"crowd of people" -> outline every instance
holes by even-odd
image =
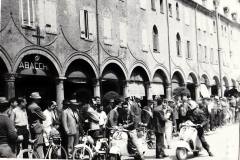
[[[172,136],[177,134],[180,129],[180,124],[188,120],[201,125],[198,129],[198,135],[204,147],[211,156],[210,148],[204,137],[204,132],[212,131],[219,127],[230,123],[234,123],[238,121],[240,117],[240,99],[238,95],[220,98],[217,96],[212,96],[208,98],[202,98],[196,102],[187,95],[176,96],[171,99],[167,99],[156,97],[144,103],[140,97],[128,97],[124,98],[120,96],[116,98],[109,99],[103,107],[100,96],[89,99],[76,100],[75,98],[62,101],[63,108],[60,110],[55,101],[46,102],[46,106],[40,106],[42,97],[38,92],[34,92],[28,97],[23,97],[13,98],[8,101],[5,97],[0,97],[0,157],[10,158],[16,156],[19,151],[19,144],[21,143],[23,149],[28,148],[29,140],[35,139],[34,144],[37,152],[40,157],[38,158],[43,158],[49,145],[49,138],[54,137],[61,137],[64,146],[68,154],[68,158],[72,157],[74,146],[78,144],[84,134],[87,130],[96,131],[101,131],[108,137],[107,129],[121,126],[129,131],[129,138],[133,144],[136,144],[137,137],[136,130],[139,126],[144,126],[151,130],[156,139],[156,158],[163,158],[167,156],[164,150],[171,147]],[[92,132],[91,136],[95,136],[101,132]],[[136,145],[136,150],[139,150],[138,146]]]

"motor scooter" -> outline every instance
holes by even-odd
[[[109,155],[108,159],[111,160],[119,160],[125,157],[131,157],[138,160],[140,159],[139,155],[136,154],[136,149],[131,151],[128,147],[129,139],[128,133],[129,131],[120,127],[119,128],[111,129],[111,133],[109,143]],[[147,134],[143,128],[140,128],[136,130],[136,133],[138,138],[137,143],[136,145],[141,147],[138,147],[140,156],[143,156],[148,148],[147,142],[146,139]]]
[[[201,151],[202,147],[202,146],[201,142],[198,136],[198,132],[196,128],[198,127],[198,124],[194,124],[190,121],[186,121],[186,122],[181,124],[180,127],[179,140],[176,145],[177,145],[176,152],[176,156],[178,160],[186,160],[188,157],[188,152],[192,152],[194,156],[198,156],[200,151]]]

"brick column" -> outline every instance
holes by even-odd
[[[15,97],[15,74],[6,74],[5,73],[4,78],[6,85],[5,91],[6,93],[6,97],[9,99]]]
[[[60,110],[61,112],[62,108],[62,102],[64,99],[64,79],[65,81],[66,77],[59,77],[57,78],[56,79],[56,101],[58,106],[58,110]]]

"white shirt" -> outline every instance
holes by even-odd
[[[104,128],[105,127],[107,120],[107,116],[105,112],[104,111],[100,111],[102,112],[99,112],[99,124],[101,127],[101,124]]]
[[[23,109],[19,107],[17,107],[13,109],[12,112],[11,118],[15,125],[16,126],[27,126],[28,129],[28,118],[27,113],[25,108]]]
[[[53,122],[53,117],[54,119],[53,114],[53,112],[48,110],[49,109],[47,109],[43,111],[43,115],[47,118],[45,119],[47,120],[43,121],[43,127],[47,133],[48,135],[50,133]]]

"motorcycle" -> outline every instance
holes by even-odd
[[[108,159],[111,160],[119,160],[124,157],[133,157],[138,160],[141,158],[139,156],[143,156],[148,148],[148,145],[146,139],[147,133],[145,129],[146,128],[139,128],[136,130],[137,138],[138,136],[137,144],[136,144],[140,150],[139,151],[139,155],[136,154],[136,147],[132,149],[132,148],[130,149],[129,145],[131,146],[129,143],[129,137],[128,133],[129,131],[120,127],[119,128],[111,129],[111,133],[109,143],[109,155]]]
[[[180,160],[186,160],[188,156],[188,152],[192,152],[194,156],[198,156],[200,151],[201,151],[202,147],[201,141],[200,140],[198,136],[198,132],[196,128],[200,125],[193,124],[191,121],[186,121],[186,122],[181,124],[180,126],[179,141],[177,142],[176,155],[177,159]]]

